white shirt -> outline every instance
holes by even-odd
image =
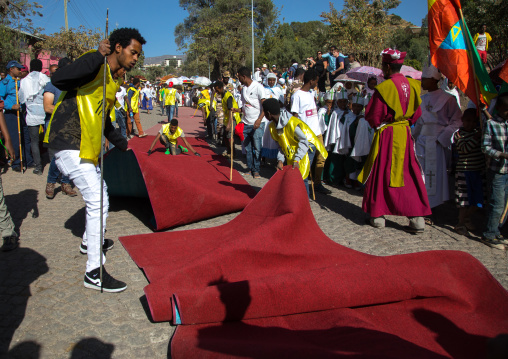
[[[281,88],[277,86],[271,87],[273,88],[267,87],[265,88],[266,94],[266,98],[274,98],[283,103],[284,103],[284,96]]]
[[[292,97],[291,113],[298,113],[298,117],[309,126],[316,136],[318,136],[322,134],[319,124],[318,114],[317,107],[315,101],[314,94],[306,91],[299,90],[294,93]]]
[[[27,126],[35,126],[44,124],[46,114],[43,105],[43,94],[45,85],[50,81],[49,77],[42,73],[37,71],[33,71],[23,79],[20,81],[19,96],[19,103],[25,104],[27,113],[25,118]]]
[[[124,107],[125,103],[124,97],[126,96],[126,91],[124,87],[120,87],[120,91],[116,92],[116,98],[122,109]]]
[[[476,46],[477,50],[484,51],[486,51],[487,39],[487,37],[485,33],[483,34],[479,34],[476,44]]]
[[[261,104],[261,100],[266,98],[265,90],[263,86],[259,83],[253,80],[249,87],[244,86],[242,89],[242,93],[243,111],[244,115],[242,121],[244,123],[247,125],[253,125],[260,116],[262,109]]]

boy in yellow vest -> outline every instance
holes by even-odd
[[[239,109],[237,102],[232,94],[224,87],[224,83],[220,81],[214,82],[214,90],[221,96],[222,100],[222,107],[224,115],[223,125],[223,129],[225,129],[223,136],[224,140],[224,144],[226,147],[226,154],[230,154],[231,148],[231,144],[230,142],[232,126],[231,125],[230,118],[234,118],[235,122],[235,126],[241,122],[241,118],[240,113],[235,111],[234,109]]]
[[[127,127],[129,131],[129,135],[131,139],[133,137],[132,132],[132,126],[133,125],[129,126],[131,118],[133,119],[136,125],[138,131],[138,135],[140,138],[148,136],[143,130],[140,120],[139,111],[139,104],[140,82],[140,78],[134,78],[131,86],[128,88],[127,93],[128,101],[126,102],[129,112],[130,119],[127,121]]]
[[[322,143],[308,126],[302,121],[285,110],[281,110],[278,99],[266,99],[262,105],[265,117],[270,121],[269,126],[269,130],[272,138],[279,144],[280,148],[277,158],[278,160],[277,169],[282,170],[285,158],[288,165],[292,165],[293,168],[299,168],[306,186],[307,194],[309,195],[308,179],[312,162],[317,150],[326,159],[328,154]]]
[[[165,155],[177,155],[183,153],[187,153],[188,149],[182,146],[177,144],[178,138],[182,138],[182,139],[185,144],[195,155],[200,157],[200,154],[196,152],[186,139],[183,131],[178,125],[178,120],[172,119],[169,124],[164,124],[154,140],[151,145],[147,153],[150,155],[155,144],[159,140],[161,144],[165,146],[166,150]]]
[[[170,82],[169,87],[166,91],[165,101],[165,105],[167,110],[168,119],[168,123],[170,123],[173,118],[175,109],[176,99],[176,95],[177,91],[174,87],[173,89],[173,84],[174,83]]]

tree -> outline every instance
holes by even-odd
[[[208,72],[208,60],[211,65],[213,78],[217,78],[226,69],[233,71],[244,64],[251,50],[251,27],[250,23],[251,17],[251,2],[247,0],[232,1],[228,0],[180,0],[180,6],[189,11],[189,16],[175,28],[175,40],[180,50],[187,49],[187,60],[183,70],[187,75],[191,71],[198,71],[202,74]],[[272,0],[255,0],[254,5],[255,33],[257,39],[261,38],[275,19],[276,13]]]
[[[51,51],[54,55],[63,57],[65,56],[73,60],[77,58],[86,52],[93,49],[97,49],[99,44],[103,37],[103,36],[98,29],[93,30],[87,29],[82,25],[77,28],[71,28],[68,30],[61,28],[60,32],[46,36],[46,39],[35,44],[35,47],[39,49]]]
[[[9,60],[15,59],[19,61],[20,53],[27,50],[21,45],[26,41],[26,37],[23,32],[31,34],[37,34],[39,29],[34,28],[31,17],[36,16],[42,16],[39,10],[43,7],[35,2],[32,3],[25,0],[0,0],[0,65],[3,69]]]
[[[472,36],[475,35],[483,24],[487,24],[487,32],[489,32],[493,39],[488,48],[489,60],[491,67],[495,66],[508,58],[508,18],[506,15],[508,12],[508,1],[504,0],[461,0],[464,16]]]
[[[321,17],[330,24],[330,29],[329,38],[330,44],[336,45],[343,53],[347,53],[351,52],[356,53],[362,63],[368,65],[373,65],[378,63],[378,54],[382,51],[390,31],[397,25],[391,25],[391,16],[387,12],[399,6],[400,0],[344,0],[344,7],[340,12],[334,8],[333,4],[330,4],[330,11],[322,13]],[[394,21],[397,24],[400,20],[396,17]]]

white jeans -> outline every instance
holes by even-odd
[[[83,244],[87,246],[87,252],[88,258],[86,266],[86,271],[88,272],[100,266],[100,252],[101,248],[100,241],[100,168],[90,160],[80,159],[78,150],[63,150],[55,153],[56,164],[63,175],[68,176],[79,190],[82,195],[86,205],[86,224],[85,231],[83,235]],[[103,229],[105,230],[109,204],[108,198],[107,187],[104,181],[103,190]],[[103,264],[107,258],[103,255]]]

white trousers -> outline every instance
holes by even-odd
[[[80,159],[78,150],[63,150],[55,153],[56,164],[63,175],[68,176],[79,190],[82,195],[86,205],[86,224],[85,231],[83,235],[83,244],[87,246],[87,252],[88,258],[86,266],[86,273],[100,266],[100,252],[101,248],[100,241],[100,191],[101,187],[100,182],[100,168],[90,160]],[[107,189],[105,182],[103,183],[103,228],[105,231],[109,204]],[[103,264],[107,258],[103,255]]]

